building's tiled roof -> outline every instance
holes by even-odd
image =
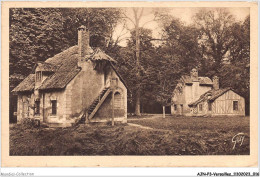
[[[38,63],[38,67],[36,67],[40,70],[38,71],[43,71],[52,72],[56,71],[58,67],[57,66],[50,63],[42,62],[44,63]]]
[[[12,92],[18,92],[18,91],[20,92],[33,91],[35,84],[35,74],[31,74],[25,78],[21,83],[12,90]]]
[[[54,73],[45,79],[39,88],[40,90],[53,89],[65,88],[68,83],[80,72],[80,69],[77,64],[79,55],[78,54],[78,46],[74,46],[48,59],[43,63],[38,63],[39,70],[44,71],[50,71]],[[98,61],[99,60],[106,60],[112,63],[116,63],[116,61],[112,58],[104,53],[101,49],[97,48],[97,49],[91,51],[94,52],[86,56],[86,60]],[[30,75],[20,84],[12,91],[18,92],[22,91],[31,90],[34,88],[35,84],[34,77],[32,81],[31,75]]]
[[[41,90],[50,89],[54,89],[63,88],[79,73],[80,69],[77,65],[78,61],[78,46],[74,46],[58,54],[53,57],[46,60],[45,62],[54,65],[58,68],[53,75],[52,75],[45,80],[44,80],[42,84],[39,88]]]
[[[213,84],[211,79],[207,77],[198,77],[198,78],[200,85],[212,85]],[[185,75],[181,77],[181,80],[186,84],[192,84],[192,81],[190,76],[186,75]]]
[[[103,52],[100,48],[96,48],[94,51],[94,53],[89,55],[88,58],[89,59],[94,60],[92,61],[105,60],[115,63],[117,62],[112,58]]]
[[[126,83],[117,70],[113,64],[111,62],[111,65],[114,70],[124,85],[127,89],[127,91],[128,89],[130,93],[131,92]]]
[[[216,90],[213,89],[208,91],[205,93],[201,95],[199,99],[189,104],[189,106],[195,106],[200,103],[204,101],[213,101],[218,98],[218,97],[222,95],[228,91],[232,89],[228,87],[229,88],[224,88]]]

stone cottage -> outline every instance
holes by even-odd
[[[50,125],[61,126],[70,126],[84,116],[86,121],[97,122],[109,121],[114,115],[114,121],[127,122],[127,86],[115,68],[116,61],[98,48],[92,49],[89,44],[89,33],[83,25],[78,30],[78,45],[71,47],[66,50],[43,62],[38,63],[34,73],[25,78],[13,91],[17,93],[18,99],[17,118],[18,122],[25,118],[33,118]]]
[[[199,77],[197,69],[192,69],[189,75],[185,75],[181,77],[173,93],[171,108],[171,114],[174,115],[197,116],[206,116],[229,115],[234,115],[245,116],[245,101],[243,97],[238,94],[230,88],[219,88],[219,78],[215,75],[212,80],[207,77]]]

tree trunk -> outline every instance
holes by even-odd
[[[141,116],[140,109],[140,91],[138,88],[136,95],[135,109],[135,115],[137,116]]]
[[[165,106],[163,106],[163,118],[165,118]]]
[[[140,78],[140,43],[139,26],[139,22],[143,12],[143,7],[142,9],[139,18],[137,14],[138,10],[134,8],[133,10],[135,18],[135,22],[136,22],[135,26],[136,38],[136,61],[137,73],[136,78],[138,82],[139,83],[137,87],[138,87],[136,93],[136,100],[135,111],[135,115],[139,116],[141,115],[140,110],[140,94],[141,90],[140,85],[139,85],[141,81]]]

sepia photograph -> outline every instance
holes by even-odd
[[[248,157],[253,154],[251,150],[252,136],[252,119],[250,91],[252,79],[252,66],[250,33],[252,29],[250,7],[241,6],[227,7],[185,7],[157,6],[101,7],[21,7],[11,6],[8,10],[8,18],[9,57],[8,64],[9,94],[5,93],[9,100],[8,141],[8,152],[10,157],[33,156],[92,156],[92,158],[105,156],[138,157],[163,156],[182,157],[215,156],[229,157],[237,156]]]

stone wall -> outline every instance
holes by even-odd
[[[127,90],[115,72],[111,67],[107,68],[107,73],[106,82],[105,84],[105,79],[104,72],[100,71],[94,70],[94,63],[90,61],[86,61],[88,62],[84,62],[84,66],[82,66],[82,71],[67,85],[65,93],[66,97],[66,109],[65,113],[68,119],[73,119],[77,117],[85,110],[89,108],[89,107],[98,96],[105,87],[105,86],[109,86],[111,77],[114,77],[118,79],[118,86],[122,91],[123,105],[124,103],[123,109],[116,111],[121,114],[116,116],[120,117],[127,118]],[[111,102],[108,97],[108,100],[106,99],[97,112],[94,117],[94,119],[107,119],[109,116],[111,119],[111,112],[110,108]]]
[[[45,93],[43,94],[44,98],[44,122],[49,123],[64,123],[66,120],[66,113],[65,115],[66,107],[66,98],[64,92],[66,91],[62,90],[60,91],[56,91]],[[52,100],[56,100],[57,102],[57,111],[56,115],[52,115],[52,106],[51,102]]]
[[[82,71],[67,85],[66,90],[66,115],[71,117],[71,118],[76,116],[76,117],[81,114],[83,110],[87,109],[97,97],[104,88],[104,74],[102,73],[98,73],[95,69],[94,71],[94,66],[92,62],[90,61],[86,61],[88,62],[84,62],[84,66],[82,67]]]
[[[29,118],[33,116],[33,113],[30,108],[31,98],[31,94],[18,94],[17,109],[17,122],[19,123],[24,118]]]
[[[197,100],[201,95],[210,90],[211,90],[211,86],[202,86],[197,82],[196,82],[192,84],[194,85],[187,85],[183,86],[182,91],[182,93],[176,94],[174,96],[172,100],[173,100],[171,108],[171,114],[176,115],[180,115],[182,114],[188,116],[192,115],[190,107],[187,105],[190,103]],[[174,108],[174,105],[177,105],[177,109],[175,112]],[[184,106],[181,106],[182,105]]]
[[[56,91],[39,93],[25,94],[20,94],[18,95],[18,99],[17,118],[19,123],[23,118],[34,118],[38,119],[42,122],[49,123],[63,123],[66,116],[64,113],[65,111],[65,105],[66,101],[64,95],[64,90],[60,90],[62,91]],[[51,100],[57,100],[57,113],[56,115],[52,115],[52,107]],[[36,99],[40,101],[40,110],[39,114],[35,114],[35,103]]]
[[[95,122],[95,119],[101,119],[101,120],[105,119],[109,121],[111,120],[112,116],[112,96],[113,92],[111,92],[103,103],[99,109],[96,113],[93,119]],[[119,91],[121,99],[119,104],[118,102],[116,106],[116,101],[115,99],[114,108],[114,118],[119,118],[126,119],[127,109],[125,105],[127,104],[125,100],[127,99],[126,95],[124,94],[123,89],[118,89],[113,93],[117,93]],[[119,105],[120,103],[120,107]]]

